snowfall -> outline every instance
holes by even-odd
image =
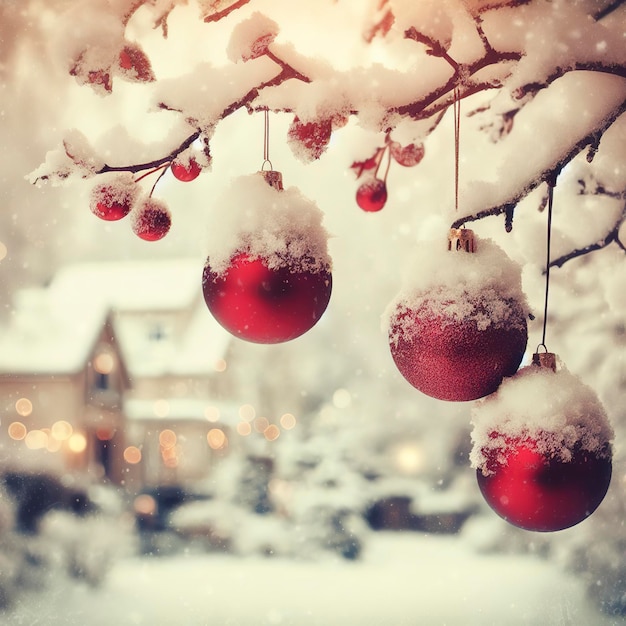
[[[184,555],[164,557],[136,557],[118,562],[101,588],[59,581],[44,592],[23,596],[13,610],[3,616],[2,623],[12,626],[112,626],[156,625],[163,626],[259,626],[263,625],[318,626],[504,626],[606,626],[626,623],[600,614],[589,603],[580,580],[564,574],[556,566],[535,556],[481,555],[471,543],[454,538],[402,533],[383,532],[371,538],[362,562],[328,559],[313,563],[273,557],[241,558],[224,555]]]
[[[312,334],[282,348],[277,367],[267,368],[268,352],[241,346],[242,379],[286,412],[290,400],[319,402],[306,418],[319,430],[309,443],[327,473],[307,480],[353,480],[358,468],[377,461],[395,436],[401,443],[419,443],[420,471],[433,489],[445,472],[459,472],[452,455],[469,426],[469,409],[425,399],[397,375],[390,357],[383,314],[411,273],[411,255],[428,241],[446,237],[450,222],[494,207],[517,204],[513,233],[506,233],[502,215],[475,222],[482,238],[493,238],[520,267],[522,284],[534,321],[529,322],[529,351],[541,341],[546,235],[543,176],[559,163],[552,259],[624,234],[626,135],[624,65],[624,7],[596,21],[587,18],[591,7],[620,3],[563,0],[522,2],[470,0],[308,1],[310,20],[302,20],[305,3],[282,0],[223,1],[27,0],[0,3],[0,143],[3,147],[0,225],[0,282],[3,292],[0,338],[10,336],[22,287],[51,285],[60,268],[87,262],[162,262],[183,257],[202,266],[209,251],[220,257],[245,226],[233,209],[249,212],[253,204],[238,184],[264,167],[269,155],[286,182],[313,203],[316,227],[333,260],[333,297],[327,313]],[[305,556],[204,553],[190,547],[155,557],[132,552],[116,560],[97,587],[56,574],[17,594],[0,619],[6,626],[254,626],[267,625],[380,626],[455,625],[610,626],[626,621],[600,612],[592,597],[603,573],[610,600],[623,612],[625,454],[625,264],[623,242],[571,261],[551,274],[549,343],[570,370],[599,394],[615,430],[614,481],[600,510],[572,532],[572,554],[534,550],[535,534],[489,548],[506,523],[494,516],[471,518],[458,536],[369,530],[361,558],[351,561],[323,553]],[[107,224],[90,214],[89,198],[100,168],[163,160],[198,131],[185,156],[205,157],[205,170],[196,183],[181,183],[164,171],[139,183],[170,206],[173,226],[162,242],[139,241],[125,220]],[[452,111],[416,121],[391,116],[392,134],[383,133],[389,111],[425,101],[449,82],[451,66],[421,43],[402,36],[416,22],[429,42],[438,42],[467,67],[488,52],[469,12],[459,7],[490,7],[481,24],[494,49],[521,54],[469,79],[501,82],[501,87],[464,98],[461,134],[454,143]],[[366,162],[389,139],[403,144],[424,142],[425,159],[412,169],[389,162],[389,201],[380,215],[364,214],[355,204],[354,162]],[[351,120],[336,130],[322,159],[306,164],[285,140],[295,112],[305,119]],[[135,84],[116,65],[111,95],[89,79],[111,66],[127,39],[136,40],[151,61],[157,81]],[[313,80],[285,80],[259,90],[258,99],[219,117],[286,67]],[[395,9],[397,21],[390,33],[374,33],[371,46],[363,41],[363,27],[384,24],[384,7]],[[210,14],[232,4],[244,6],[216,25],[197,18],[200,7]],[[76,334],[95,301],[74,310],[62,320]],[[588,136],[596,159],[586,159],[587,146],[571,161],[563,157]],[[535,93],[556,71],[577,66],[603,71],[571,71]],[[144,287],[171,300],[162,276]],[[454,147],[459,147],[460,208],[453,170]],[[254,49],[260,36],[283,66]],[[143,5],[124,27],[119,18],[130,5]],[[271,143],[263,123],[262,106],[271,109]],[[203,346],[191,345],[196,360],[208,362]],[[16,363],[15,356],[34,359],[34,351],[0,355]],[[212,164],[203,150],[202,137],[211,142]],[[587,578],[572,571],[577,554]]]

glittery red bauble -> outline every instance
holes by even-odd
[[[504,450],[495,449],[487,454],[486,476],[481,469],[477,470],[478,485],[486,501],[495,512],[510,523],[525,530],[540,531],[557,531],[576,525],[593,513],[602,501],[608,490],[612,472],[611,454],[607,446],[601,455],[576,447],[569,461],[538,451],[536,441],[526,439],[514,441]]]
[[[316,271],[300,269],[288,263],[277,268],[269,268],[266,260],[251,257],[243,252],[233,258],[225,272],[218,274],[212,270],[207,261],[203,275],[203,293],[208,308],[219,323],[232,334],[249,342],[269,344],[285,342],[300,336],[314,326],[326,309],[331,295],[332,277],[329,271]]]
[[[506,323],[489,323],[484,327],[474,318],[460,319],[446,315],[445,308],[436,313],[426,302],[416,310],[409,309],[397,315],[390,329],[390,348],[393,359],[398,369],[409,383],[427,395],[441,400],[452,401],[468,401],[478,399],[494,392],[504,377],[515,373],[523,357],[527,342],[527,328],[524,310],[514,301],[500,300],[499,307],[508,307],[509,315]]]

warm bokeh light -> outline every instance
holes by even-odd
[[[176,445],[177,441],[177,437],[174,431],[170,429],[165,429],[159,433],[159,442],[162,448],[167,449],[171,449]]]
[[[256,412],[253,406],[249,404],[243,404],[239,409],[239,416],[243,421],[251,422],[255,418]]]
[[[296,425],[297,421],[294,415],[290,413],[286,413],[281,416],[280,420],[280,424],[284,430],[289,430],[293,429]]]
[[[110,374],[113,370],[115,365],[113,356],[107,352],[102,352],[96,356],[93,362],[93,366],[95,371],[101,374]]]
[[[57,452],[61,449],[63,442],[54,438],[53,436],[50,436],[50,433],[46,433],[48,436],[46,446],[47,450],[52,453]]]
[[[28,398],[22,397],[16,401],[15,405],[15,409],[18,414],[23,417],[29,416],[33,412],[33,407],[32,403]]]
[[[8,253],[8,251],[7,247],[4,243],[0,241],[0,261],[4,260],[6,257]]]
[[[172,446],[170,447],[166,447],[161,449],[161,455],[163,460],[166,465],[173,459],[178,459],[179,451],[180,451],[178,446]]]
[[[170,411],[170,406],[168,401],[164,399],[159,399],[154,402],[153,406],[153,410],[154,414],[158,417],[163,418],[168,416]]]
[[[128,446],[124,451],[123,456],[125,461],[130,464],[137,464],[141,462],[142,456],[141,450],[135,446]]]
[[[48,439],[48,435],[44,432],[40,430],[30,430],[26,435],[24,440],[26,445],[28,449],[34,450],[41,449],[47,447]]]
[[[218,359],[214,364],[214,370],[218,372],[224,372],[227,368],[227,362],[223,359]]]
[[[264,437],[269,441],[275,441],[280,435],[280,430],[278,426],[274,424],[270,424],[263,432]]]
[[[227,442],[227,438],[225,433],[220,429],[215,428],[210,430],[207,434],[207,440],[210,447],[215,450],[219,450],[225,446]]]
[[[252,428],[249,422],[240,422],[239,424],[238,422],[236,429],[238,434],[242,436],[247,436],[251,434],[252,430]]]
[[[263,433],[267,429],[269,425],[269,420],[265,417],[261,416],[254,419],[253,426],[255,431],[259,433]]]
[[[394,448],[393,455],[394,464],[398,470],[404,474],[411,475],[418,473],[424,469],[425,462],[424,453],[422,447],[413,442],[406,442],[398,445]]]
[[[157,507],[155,498],[147,494],[141,494],[134,499],[133,507],[136,513],[142,515],[153,515],[156,511]],[[132,449],[138,452],[140,457],[141,455],[138,449],[132,446],[126,450]]]
[[[177,456],[173,455],[171,456],[166,457],[168,458],[163,458],[163,462],[165,466],[172,469],[176,468],[179,464],[179,460]]]
[[[335,391],[333,395],[333,404],[336,408],[341,409],[346,408],[350,406],[352,402],[352,396],[350,392],[346,389],[340,388]]]
[[[77,453],[81,453],[86,449],[87,445],[87,441],[85,436],[81,433],[75,431],[68,440],[68,447],[72,452]]]
[[[206,406],[204,413],[206,419],[211,422],[215,422],[219,421],[220,416],[220,412],[218,408],[213,406]]]
[[[58,441],[64,441],[70,438],[73,433],[73,429],[72,425],[68,422],[64,420],[59,420],[52,425],[51,430],[51,436]]]
[[[22,423],[17,421],[11,423],[8,427],[8,433],[10,438],[14,440],[22,440],[26,437],[27,431],[27,427]]]

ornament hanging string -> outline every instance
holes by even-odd
[[[264,111],[264,132],[263,155],[263,163],[260,170],[263,170],[266,164],[269,165],[270,170],[273,170],[273,166],[269,158],[269,109],[265,108]]]
[[[552,174],[548,179],[547,220],[546,253],[546,268],[545,272],[546,276],[545,285],[544,311],[542,335],[542,340],[537,349],[537,353],[542,346],[547,353],[546,341],[546,337],[548,313],[549,289],[550,283],[551,240],[553,205],[554,188],[556,184],[556,174]]]
[[[459,206],[459,172],[460,150],[460,128],[461,114],[460,91],[458,85],[454,89],[453,109],[454,125],[454,183],[455,205],[455,211],[458,212]]]

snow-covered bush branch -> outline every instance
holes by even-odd
[[[352,119],[366,135],[384,137],[373,150],[367,140],[352,167],[356,174],[385,188],[389,165],[417,166],[424,155],[424,142],[438,131],[446,113],[461,101],[465,119],[477,117],[481,131],[502,148],[498,183],[479,183],[482,192],[473,194],[453,220],[453,227],[494,215],[505,214],[507,231],[512,227],[515,206],[546,180],[559,173],[589,147],[589,154],[605,151],[602,136],[613,125],[622,124],[626,103],[626,52],[623,45],[622,2],[519,0],[492,1],[472,0],[422,1],[386,0],[354,6],[336,2],[314,3],[319,16],[306,24],[316,43],[304,46],[297,25],[307,10],[264,0],[198,0],[196,8],[209,38],[219,29],[228,36],[226,61],[204,60],[175,77],[160,78],[140,24],[147,22],[167,38],[183,3],[173,0],[155,2],[120,0],[112,6],[99,3],[85,8],[84,24],[100,19],[100,29],[86,28],[65,43],[65,55],[72,60],[67,72],[108,99],[115,96],[117,78],[135,83],[146,110],[179,117],[178,128],[150,151],[147,160],[124,160],[125,151],[104,155],[76,130],[68,134],[61,149],[49,154],[44,164],[30,175],[33,182],[62,182],[122,172],[144,176],[178,162],[187,167],[192,159],[200,170],[209,170],[215,157],[210,144],[219,124],[242,109],[252,113],[266,110],[293,116],[287,139],[296,157],[307,163],[323,157],[332,136],[341,137],[343,127]],[[605,175],[607,167],[593,169],[597,184],[619,194],[626,189],[625,176]],[[555,108],[566,106],[571,124],[553,125]],[[558,260],[557,265],[598,246],[593,242]],[[615,148],[603,161],[624,158]],[[535,158],[520,157],[532,146]],[[610,232],[606,240],[620,242]]]

